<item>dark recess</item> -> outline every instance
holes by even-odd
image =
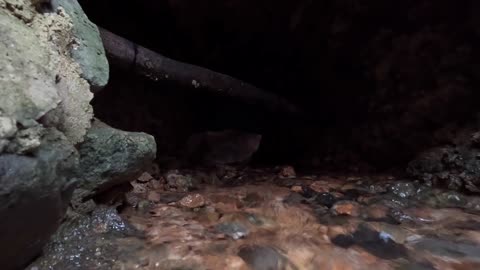
[[[98,116],[112,125],[126,129],[150,132],[157,137],[160,155],[174,155],[189,134],[196,131],[235,128],[264,133],[264,142],[257,157],[258,162],[287,163],[305,167],[318,166],[331,169],[404,167],[419,152],[432,146],[450,142],[456,130],[473,124],[478,106],[479,69],[477,7],[476,1],[428,0],[383,1],[379,0],[330,0],[246,1],[140,0],[135,2],[124,0],[82,0],[81,4],[92,20],[102,27],[171,58],[201,66],[233,76],[283,96],[302,107],[308,116],[300,118],[286,115],[272,115],[259,108],[207,95],[194,94],[167,83],[154,83],[130,74],[113,72],[110,86],[97,96],[94,104]]]

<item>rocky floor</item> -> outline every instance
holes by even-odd
[[[47,248],[44,255],[27,269],[252,269],[256,270],[287,269],[480,269],[480,197],[468,196],[450,191],[434,189],[418,183],[385,175],[296,175],[292,167],[268,169],[238,169],[228,167],[214,170],[173,171],[163,174],[150,172],[131,182],[133,188],[126,196],[127,204],[119,207],[119,215],[114,208],[98,208],[89,216],[80,216],[73,221],[64,225]]]

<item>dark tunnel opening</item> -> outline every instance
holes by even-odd
[[[478,74],[477,29],[472,11],[477,7],[472,0],[459,4],[453,1],[406,1],[391,3],[380,1],[253,1],[138,1],[134,10],[128,1],[95,1],[83,0],[82,4],[89,17],[100,26],[171,58],[204,67],[233,76],[286,98],[304,110],[302,117],[269,113],[264,108],[206,94],[196,94],[173,84],[149,82],[124,71],[113,72],[110,85],[96,97],[95,104],[98,117],[120,128],[150,132],[156,136],[160,156],[176,155],[188,136],[195,132],[211,130],[238,129],[263,134],[262,143],[255,161],[261,164],[292,164],[302,167],[320,167],[342,170],[361,167],[382,169],[402,168],[420,152],[430,147],[452,142],[459,132],[449,132],[471,127],[476,120]]]

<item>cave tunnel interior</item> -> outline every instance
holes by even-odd
[[[172,59],[200,66],[232,76],[288,99],[302,110],[301,116],[269,112],[262,107],[181,87],[169,82],[155,82],[113,66],[109,85],[95,97],[93,103],[97,117],[117,128],[150,133],[156,136],[159,160],[174,158],[192,133],[210,130],[236,129],[262,134],[262,143],[253,160],[254,165],[291,164],[299,168],[354,170],[401,169],[420,152],[430,147],[455,143],[454,139],[462,130],[476,127],[478,107],[479,65],[478,52],[480,23],[475,15],[479,5],[477,1],[427,0],[384,1],[342,0],[229,1],[149,0],[132,1],[122,0],[81,0],[81,4],[90,19],[101,27]]]

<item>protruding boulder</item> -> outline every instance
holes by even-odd
[[[80,167],[81,177],[82,181],[79,187],[83,192],[78,194],[85,198],[93,196],[114,186],[131,181],[139,176],[150,166],[156,155],[156,144],[154,138],[150,135],[143,133],[121,131],[113,128],[105,124],[98,120],[95,120],[85,138],[85,140],[79,147],[79,151],[81,156]]]

